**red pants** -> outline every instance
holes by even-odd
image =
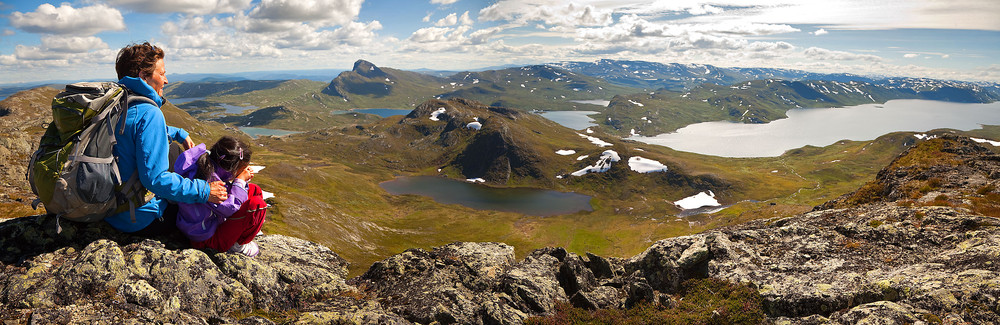
[[[219,225],[214,235],[210,238],[204,241],[198,242],[192,242],[192,246],[199,249],[206,248],[210,248],[220,252],[227,252],[236,242],[242,245],[251,242],[262,227],[266,217],[266,210],[267,204],[263,199],[260,187],[251,183],[248,189],[248,200],[243,203],[238,211],[228,218],[226,221]]]

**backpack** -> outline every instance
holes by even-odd
[[[33,208],[37,209],[38,203],[43,203],[47,213],[57,215],[57,229],[59,217],[78,222],[95,222],[124,209],[120,209],[127,202],[132,215],[132,221],[135,222],[134,208],[144,198],[146,190],[138,180],[138,172],[134,173],[123,185],[113,148],[116,143],[115,126],[119,121],[124,125],[124,113],[132,101],[154,102],[142,96],[130,95],[127,88],[114,82],[82,82],[69,85],[53,99],[51,107],[53,118],[31,158],[26,176],[33,192],[39,197],[33,202]]]

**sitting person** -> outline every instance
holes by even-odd
[[[251,151],[249,146],[237,139],[229,136],[223,136],[207,151],[205,145],[200,144],[182,153],[175,162],[174,169],[177,173],[185,177],[207,181],[222,181],[226,183],[228,194],[226,200],[220,203],[180,203],[176,222],[177,228],[187,236],[195,248],[210,248],[220,252],[241,253],[254,258],[259,252],[259,248],[253,240],[262,227],[266,217],[266,204],[263,199],[261,189],[255,184],[249,183],[253,176],[253,172],[250,166]]]
[[[123,183],[135,176],[144,188],[131,198],[130,202],[119,206],[115,213],[104,220],[119,231],[145,236],[159,235],[175,231],[174,213],[176,206],[167,202],[178,202],[200,204],[207,202],[219,203],[226,199],[227,194],[223,182],[210,182],[187,179],[169,170],[169,148],[171,140],[180,142],[186,149],[194,145],[187,132],[182,129],[167,125],[159,106],[164,104],[163,89],[167,82],[164,63],[164,50],[148,43],[133,44],[121,49],[116,59],[116,69],[120,83],[135,95],[145,97],[154,102],[131,101],[115,130],[116,144],[113,148]],[[146,195],[147,190],[155,195]]]

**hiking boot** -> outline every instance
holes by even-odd
[[[255,242],[251,241],[251,242],[242,245],[235,243],[227,252],[234,253],[240,253],[245,255],[249,257],[256,257],[259,253],[259,247]]]

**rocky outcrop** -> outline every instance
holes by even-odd
[[[60,90],[47,87],[42,87],[16,93],[0,102],[0,148],[0,203],[7,202],[19,202],[30,201],[34,197],[24,177],[27,170],[27,163],[38,144],[38,136],[51,120],[50,103],[52,99]]]
[[[187,323],[410,324],[520,324],[528,317],[553,313],[560,301],[588,309],[632,307],[643,301],[672,307],[688,279],[711,277],[753,287],[760,295],[769,321],[782,324],[931,323],[1000,323],[1000,219],[975,212],[981,205],[959,206],[962,202],[997,196],[992,164],[1000,161],[996,155],[960,138],[946,138],[917,145],[947,148],[956,154],[931,160],[902,157],[890,168],[916,171],[937,170],[936,188],[961,198],[918,204],[908,195],[897,201],[888,196],[853,206],[823,208],[801,215],[760,220],[698,234],[660,240],[640,254],[627,259],[575,254],[560,248],[537,249],[518,261],[513,247],[500,243],[459,242],[427,250],[411,249],[373,264],[364,274],[347,280],[347,263],[333,251],[313,243],[277,234],[257,237],[262,253],[257,258],[191,249],[178,236],[143,238],[117,233],[102,223],[78,224],[57,220],[46,216],[26,217],[0,222],[0,319],[22,323]],[[972,192],[957,189],[971,183],[982,186]],[[881,177],[874,182],[893,184],[900,179]],[[919,155],[924,149],[911,149],[907,155]],[[904,179],[910,174],[893,172]]]

